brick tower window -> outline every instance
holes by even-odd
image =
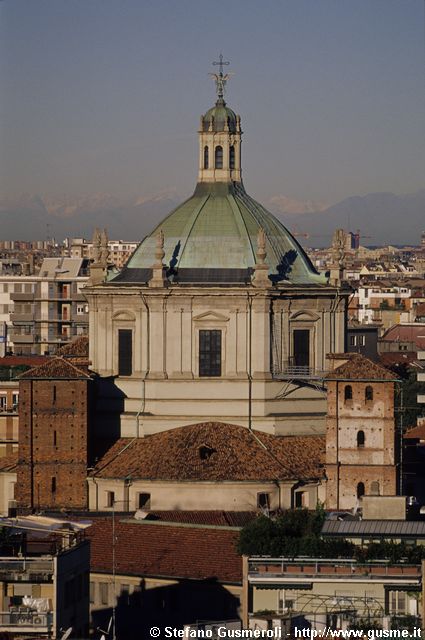
[[[352,400],[353,396],[353,393],[351,385],[346,385],[344,388],[344,401],[346,402]]]
[[[369,386],[366,386],[365,391],[365,402],[372,402],[373,400],[373,387]]]
[[[357,447],[359,448],[363,448],[365,444],[365,434],[363,430],[361,430],[357,432]]]
[[[365,494],[365,486],[363,482],[359,482],[357,485],[357,497],[358,499],[362,498]]]

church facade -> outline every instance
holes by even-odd
[[[326,399],[322,383],[329,353],[343,352],[348,290],[330,284],[325,277],[317,273],[300,245],[277,219],[247,193],[242,182],[241,144],[242,140],[241,119],[224,101],[224,86],[227,78],[221,68],[216,76],[217,102],[201,119],[199,133],[199,175],[194,194],[165,218],[140,244],[122,271],[110,280],[90,284],[85,290],[90,312],[90,357],[92,370],[99,375],[98,430],[104,436],[139,437],[194,423],[209,421],[235,424],[278,435],[303,435],[325,433]]]

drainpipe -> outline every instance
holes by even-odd
[[[33,380],[30,380],[30,501],[31,513],[34,513],[34,446],[33,423]]]
[[[248,292],[248,307],[249,311],[248,320],[248,343],[249,347],[248,370],[248,427],[251,432],[252,430],[252,298]]]
[[[136,415],[136,438],[144,437],[143,426],[142,422],[142,436],[140,430],[140,420],[139,422],[140,415],[143,415],[145,409],[146,389],[146,379],[142,379],[142,392],[141,403],[138,411]],[[150,312],[145,296],[141,292],[141,298],[146,310],[147,316],[147,355],[146,372],[146,376],[148,375],[150,368]]]
[[[337,510],[339,510],[339,505],[340,499],[339,501],[340,489],[340,473],[339,450],[339,383],[337,379],[336,384],[336,482],[336,492]]]

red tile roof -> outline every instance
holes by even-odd
[[[421,304],[416,305],[414,309],[416,317],[423,316],[425,316],[425,302],[419,303]]]
[[[417,352],[405,351],[388,351],[390,352],[385,352],[379,355],[379,361],[383,366],[390,367],[396,365],[402,364],[409,365],[417,361]]]
[[[364,380],[395,380],[398,378],[392,372],[360,354],[354,353],[344,354],[347,358],[346,362],[337,367],[326,376],[328,380],[338,379],[353,380],[359,379]]]
[[[51,358],[43,364],[37,367],[31,369],[18,376],[19,379],[75,379],[84,378],[86,379],[91,378],[83,369],[79,368],[64,358],[55,356]]]
[[[91,475],[107,478],[122,478],[128,476],[153,480],[196,481],[270,481],[278,479],[309,479],[322,477],[325,447],[325,436],[274,436],[235,425],[207,422],[174,429],[132,440],[124,438],[119,439],[96,465]]]
[[[84,357],[88,358],[89,352],[89,340],[87,336],[80,336],[70,343],[69,343],[62,347],[57,351],[57,355],[63,356],[70,357],[74,356],[79,358]]]
[[[408,431],[404,434],[404,439],[414,439],[425,440],[425,424],[414,427]]]
[[[21,366],[28,366],[35,367],[45,362],[50,358],[47,356],[39,356],[35,355],[31,356],[24,356],[14,355],[12,356],[5,356],[0,358],[0,366],[10,367]]]
[[[242,583],[242,560],[235,550],[239,533],[231,529],[176,524],[172,525],[152,523],[141,521],[125,521],[115,517],[115,569],[117,574],[136,576],[148,576],[204,580],[214,578],[223,583]],[[99,572],[112,573],[112,517],[97,520],[86,531],[86,535],[91,541],[91,572]]]
[[[403,342],[413,342],[418,350],[425,350],[425,325],[418,323],[414,325],[402,325],[398,324],[393,326],[384,333],[381,339],[382,341]]]

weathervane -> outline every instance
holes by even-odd
[[[217,94],[219,99],[223,99],[226,84],[231,74],[230,73],[224,74],[223,71],[223,66],[231,64],[229,61],[223,61],[223,56],[220,52],[219,61],[213,61],[213,66],[219,66],[219,73],[209,73],[215,79],[216,87]]]

